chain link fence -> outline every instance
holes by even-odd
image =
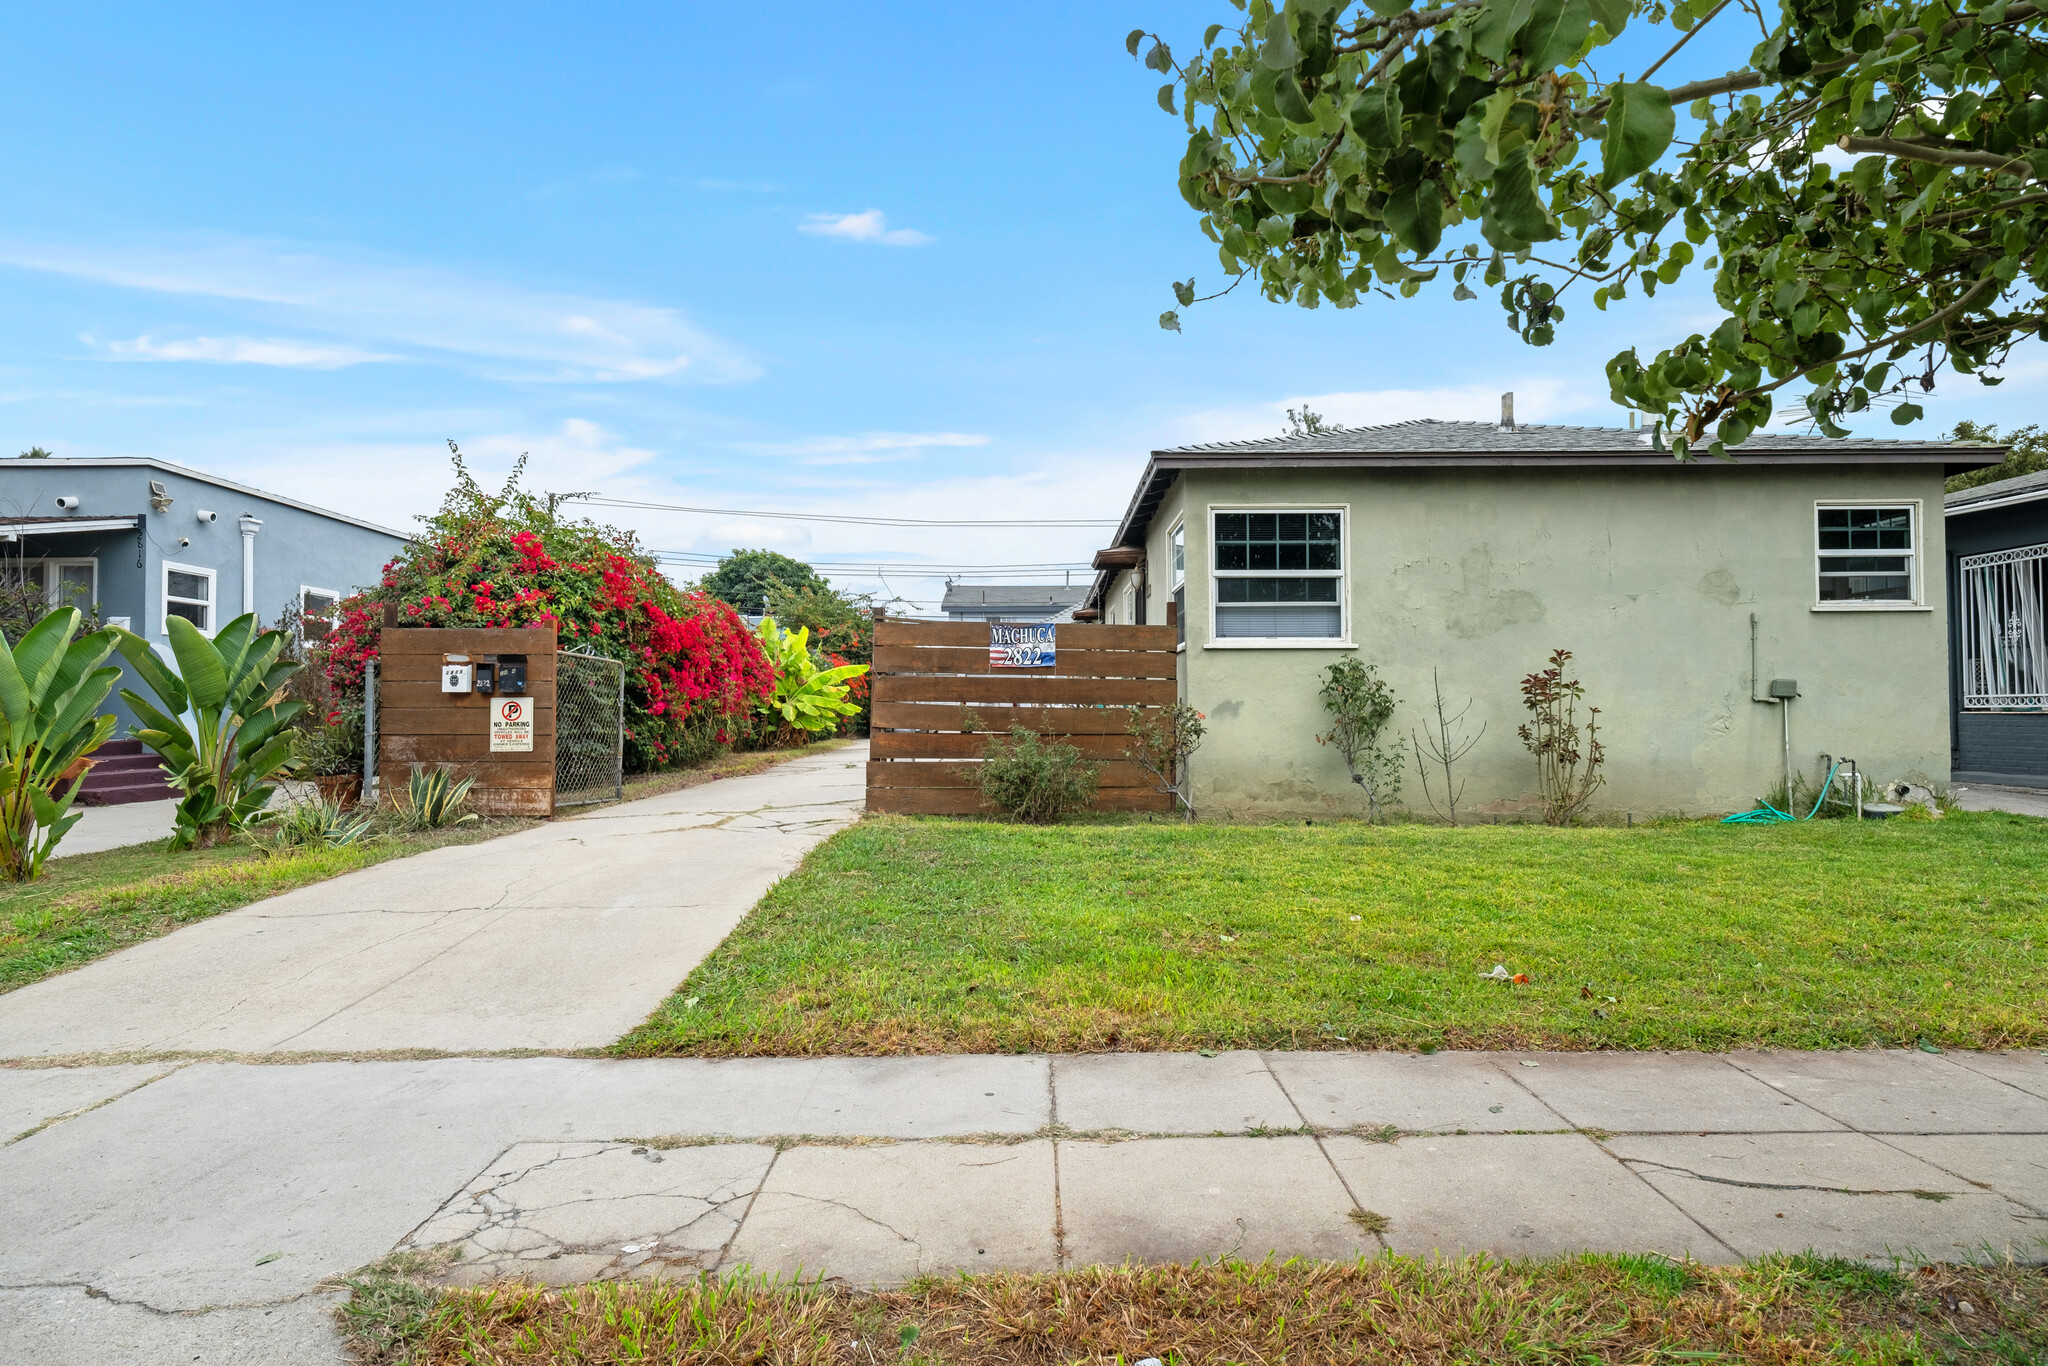
[[[622,795],[623,757],[623,665],[617,660],[577,651],[558,653],[556,676],[556,804],[557,808],[615,800]]]

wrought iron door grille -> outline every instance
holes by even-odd
[[[2048,709],[2048,621],[2044,621],[2044,602],[2048,602],[2048,543],[1965,557],[1960,560],[1962,674],[1965,709],[1979,710]]]

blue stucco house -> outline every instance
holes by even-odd
[[[244,612],[254,611],[265,624],[274,624],[295,603],[310,622],[319,624],[352,590],[377,584],[384,564],[410,539],[404,533],[164,461],[138,458],[0,459],[0,582],[14,593],[41,598],[52,607],[69,603],[167,648],[167,619],[180,615],[210,634]],[[125,737],[133,719],[118,698],[119,686],[147,692],[131,675],[122,679],[110,704]]]

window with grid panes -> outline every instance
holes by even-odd
[[[1213,513],[1213,551],[1216,634],[1220,639],[1341,639],[1343,631],[1342,596],[1342,514],[1337,511],[1220,512]]]
[[[1817,508],[1818,601],[1823,604],[1869,602],[1911,602],[1915,600],[1913,507],[1876,505],[1859,507],[1825,506]]]

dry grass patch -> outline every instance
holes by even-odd
[[[362,1362],[416,1366],[640,1362],[1003,1366],[1229,1362],[1260,1366],[1384,1363],[1425,1366],[1504,1361],[1608,1366],[1687,1361],[1767,1362],[1779,1366],[1956,1362],[1968,1366],[2016,1366],[2048,1359],[2048,1279],[2039,1268],[1938,1266],[1901,1274],[1810,1256],[1772,1258],[1737,1267],[1704,1267],[1651,1256],[1597,1255],[1507,1264],[1482,1257],[1431,1263],[1392,1255],[1353,1263],[1275,1262],[1080,1270],[1048,1275],[995,1274],[925,1282],[899,1292],[868,1295],[747,1278],[592,1285],[557,1291],[509,1282],[474,1290],[394,1289],[391,1277],[359,1277],[342,1315]]]

